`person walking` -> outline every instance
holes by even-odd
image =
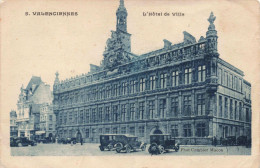
[[[83,145],[83,138],[81,138],[80,141],[81,145]]]

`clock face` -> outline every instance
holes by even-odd
[[[109,60],[110,63],[113,63],[114,62],[114,58],[112,57],[110,57]]]

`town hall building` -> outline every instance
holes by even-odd
[[[57,72],[53,88],[53,108],[57,121],[57,137],[62,138],[75,137],[79,139],[83,138],[84,142],[99,142],[99,134],[129,134],[137,136],[143,141],[149,142],[149,135],[154,134],[170,134],[182,144],[211,144],[213,136],[218,139],[230,136],[239,136],[244,135],[251,136],[251,84],[243,78],[245,73],[223,60],[218,52],[218,38],[214,23],[216,18],[212,12],[208,18],[209,26],[205,37],[201,36],[198,40],[187,32],[183,32],[184,38],[182,43],[174,44],[165,39],[163,48],[141,55],[137,55],[131,52],[131,35],[127,30],[127,18],[128,14],[123,0],[120,0],[120,4],[116,12],[116,30],[112,32],[111,36],[107,41],[103,61],[99,66],[91,65],[90,72],[61,81]]]

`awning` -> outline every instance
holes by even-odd
[[[35,134],[38,135],[45,134],[47,132],[43,131],[36,131]]]

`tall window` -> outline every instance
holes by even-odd
[[[139,129],[139,137],[144,137],[144,126],[140,126]]]
[[[105,110],[105,121],[110,121],[110,107],[106,107]]]
[[[126,95],[127,93],[127,83],[125,81],[122,85],[122,95]]]
[[[228,118],[228,100],[229,99],[225,98],[224,107],[225,105],[225,110],[224,117],[227,118]]]
[[[88,108],[86,111],[86,123],[89,123],[90,121],[90,110]]]
[[[136,92],[136,83],[133,79],[131,82],[130,80],[130,93],[132,94]]]
[[[160,99],[159,102],[159,106],[160,116],[161,118],[165,118],[166,116],[166,99]]]
[[[86,138],[89,138],[89,129],[86,129]]]
[[[174,71],[173,73],[172,71],[172,85],[173,87],[178,86],[179,82],[179,75],[178,71]]]
[[[156,117],[155,114],[155,102],[156,101],[152,100],[150,101],[149,102],[149,109],[150,119],[152,119]]]
[[[118,128],[116,127],[114,128],[113,129],[113,134],[117,134],[118,132]]]
[[[64,125],[68,124],[67,123],[67,113],[65,111],[64,116]],[[77,123],[76,121],[75,123]],[[76,115],[76,117],[77,117],[77,116]]]
[[[104,108],[100,107],[99,108],[98,114],[99,122],[103,122],[103,109]]]
[[[205,123],[200,123],[199,125],[198,123],[196,127],[197,131],[197,136],[200,137],[205,137],[206,136],[206,132]]]
[[[191,84],[192,78],[192,69],[190,68],[186,69],[185,70],[185,84]]]
[[[59,114],[59,120],[61,126],[62,124],[62,113]]]
[[[229,75],[230,74],[226,73],[226,86],[229,87]]]
[[[124,103],[121,107],[122,107],[121,111],[122,109],[122,121],[126,121],[126,105]]]
[[[235,109],[234,114],[234,119],[237,120],[238,119],[237,110],[237,101],[235,101],[235,106],[234,104]]]
[[[141,78],[140,81],[140,92],[146,91],[145,90],[145,78]]]
[[[222,96],[219,96],[219,117],[222,117],[223,111],[223,103]]]
[[[110,128],[106,128],[105,131],[106,134],[109,134],[110,132]]]
[[[150,76],[150,90],[155,90],[156,81],[155,80],[155,76]]]
[[[95,124],[96,120],[96,109],[94,107],[92,110],[92,122],[94,122]]]
[[[119,106],[115,105],[113,107],[113,118],[114,122],[115,122],[119,121],[118,108],[118,107]]]
[[[242,92],[242,80],[240,78],[238,81],[238,91],[241,92]]]
[[[134,121],[135,119],[135,105],[136,104],[132,103],[130,105],[130,121]]]
[[[221,84],[222,84],[222,69],[219,69],[218,72],[218,83]]]
[[[206,67],[204,64],[203,66],[199,66],[198,69],[198,82],[202,82],[205,81],[206,75]]]
[[[160,82],[161,88],[166,88],[167,75],[168,74],[164,73],[160,75]]]
[[[178,137],[178,125],[172,125],[171,128],[171,136],[174,137]]]
[[[107,86],[106,89],[107,98],[110,98],[111,94],[111,91],[110,86]]]
[[[52,121],[52,115],[49,115],[49,121]]]
[[[243,103],[239,102],[239,120],[242,121],[242,104]]]
[[[238,84],[237,77],[235,75],[234,84],[234,89],[237,90],[238,88]]]
[[[140,102],[139,105],[139,119],[142,119],[140,120],[144,119],[145,103],[144,102]]]
[[[114,89],[113,87],[114,91],[112,92],[114,92],[114,96],[118,96],[118,85],[116,84],[114,84]]]
[[[121,134],[126,134],[126,127],[122,127],[121,130]]]
[[[184,116],[190,116],[191,114],[191,96],[184,96]]]
[[[73,123],[72,114],[73,116],[72,112],[69,112],[69,123],[72,124],[73,124]]]
[[[184,137],[191,137],[191,124],[185,124],[184,126],[183,124],[183,129]]]
[[[230,119],[233,119],[233,101],[234,100],[230,99]]]
[[[81,110],[80,113],[79,123],[82,124],[83,122],[83,110]]]
[[[131,135],[135,135],[135,127],[130,127],[130,133]]]
[[[230,80],[230,87],[233,88],[233,75],[231,73]]]
[[[249,108],[246,108],[246,122],[249,122],[250,120],[249,112]]]
[[[174,97],[172,98],[171,99],[171,108],[172,116],[177,117],[178,117],[178,97]]]
[[[205,95],[203,94],[198,94],[197,97],[197,105],[198,115],[205,115]]]

